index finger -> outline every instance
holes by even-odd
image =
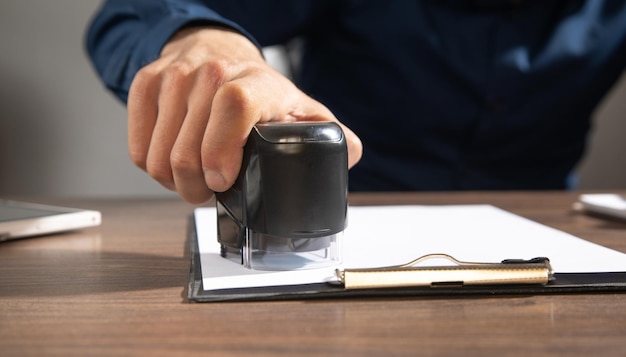
[[[229,82],[223,84],[217,91],[214,97],[207,127],[203,137],[201,156],[206,185],[213,190],[219,192],[227,190],[235,181],[240,169],[244,147],[248,136],[256,122],[271,121],[322,120],[320,113],[311,113],[307,101],[311,99],[298,90],[293,83],[273,70],[255,69],[247,72]]]

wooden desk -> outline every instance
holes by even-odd
[[[97,200],[79,201],[57,200],[48,202],[102,210],[102,227],[66,234],[0,244],[0,355],[172,355],[321,356],[325,355],[388,356],[400,355],[457,356],[513,355],[626,356],[626,294],[447,298],[415,298],[196,304],[185,301],[190,259],[185,244],[188,217],[193,207],[177,200]],[[595,242],[626,252],[626,223],[604,220],[573,213],[571,207],[578,194],[558,192],[524,193],[435,193],[352,195],[353,204],[434,204],[489,203]]]

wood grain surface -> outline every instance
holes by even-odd
[[[403,298],[192,304],[185,299],[190,259],[186,242],[188,218],[194,207],[175,199],[94,199],[90,200],[39,199],[38,202],[101,210],[103,217],[102,226],[69,233],[0,243],[0,356],[52,355],[157,356],[325,356],[329,355],[352,356],[561,356],[626,356],[626,294],[603,294],[445,298]],[[578,192],[468,192],[464,193],[427,193],[355,194],[350,196],[351,204],[463,204],[487,203],[626,253],[626,223],[581,214],[572,210]]]

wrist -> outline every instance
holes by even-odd
[[[231,57],[235,57],[248,60],[255,59],[264,61],[262,51],[249,39],[244,35],[230,28],[222,26],[193,26],[184,28],[175,33],[162,49],[161,53],[161,57],[179,53],[185,49],[201,46],[207,48],[212,54],[225,53]]]

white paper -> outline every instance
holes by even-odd
[[[348,226],[344,234],[343,251],[343,268],[363,268],[402,265],[426,254],[441,253],[448,254],[461,261],[480,262],[499,262],[505,259],[530,259],[536,257],[548,257],[556,273],[619,272],[626,271],[626,254],[586,241],[564,232],[540,224],[489,205],[411,206],[361,206],[349,207]],[[334,272],[336,268],[281,272],[272,272],[251,270],[220,256],[217,240],[216,214],[214,208],[197,208],[195,215],[204,290],[250,287],[306,284],[334,280]]]

